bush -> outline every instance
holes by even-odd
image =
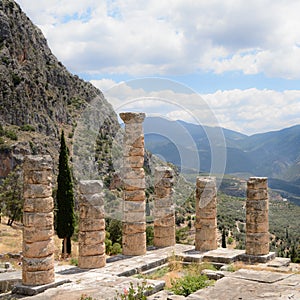
[[[6,137],[10,138],[9,139],[17,141],[18,139],[17,135],[14,131],[10,130],[6,130],[5,133]]]
[[[115,242],[111,248],[111,255],[115,255],[121,253],[122,253],[122,248],[120,244],[116,242],[116,244]]]
[[[174,292],[177,295],[181,295],[185,296],[185,297],[198,290],[206,287],[210,285],[211,285],[211,281],[208,280],[207,276],[203,275],[194,275],[188,274],[183,277],[176,280],[172,280],[171,283],[172,286],[170,290]]]
[[[23,125],[19,128],[23,131],[32,131],[30,132],[35,131],[35,127],[29,124],[24,124],[26,125]]]

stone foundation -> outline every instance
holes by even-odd
[[[106,263],[105,244],[105,226],[104,203],[104,196],[102,193],[103,185],[101,181],[97,180],[87,180],[85,181],[80,181],[79,184],[80,200],[79,204],[80,210],[79,233],[78,237],[79,245],[79,253],[78,264],[79,268],[87,269],[104,267]]]
[[[23,168],[24,172],[24,195],[23,218],[23,252],[22,275],[22,285],[34,286],[42,285],[54,282],[55,278],[54,273],[54,248],[53,235],[54,231],[53,224],[53,214],[52,181],[52,160],[50,156],[26,156],[24,162]]]

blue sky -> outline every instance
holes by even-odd
[[[22,9],[43,32],[53,53],[71,72],[91,82],[102,90],[107,98],[114,106],[116,110],[126,107],[122,101],[136,100],[130,104],[135,108],[154,114],[163,113],[169,118],[182,119],[192,122],[191,112],[199,118],[203,102],[207,104],[218,121],[216,125],[249,134],[281,129],[300,123],[300,19],[298,15],[300,8],[300,2],[295,0],[255,0],[251,1],[239,0],[213,0],[209,1],[179,0],[170,1],[156,0],[143,1],[59,0],[18,0]],[[150,90],[153,84],[146,85],[138,78],[160,78],[175,81],[173,86],[162,80],[160,85],[161,91]],[[166,102],[174,102],[176,108],[162,109]],[[119,93],[126,93],[126,97],[115,97]],[[201,115],[201,123],[210,122]],[[169,89],[177,85],[176,92]],[[186,92],[179,92],[181,85]],[[147,104],[141,98],[147,98]],[[154,99],[163,99],[160,103]]]

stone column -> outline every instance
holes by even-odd
[[[53,236],[54,232],[53,223],[53,209],[52,186],[52,160],[50,156],[46,155],[44,156],[26,156],[24,162],[23,168],[24,172],[24,195],[23,218],[23,252],[22,275],[22,281],[23,285],[42,285],[54,282],[55,278],[54,271],[54,247]]]
[[[79,231],[78,242],[79,240],[79,253],[78,264],[79,268],[87,269],[104,267],[106,263],[105,244],[105,223],[104,206],[103,183],[99,180],[86,180],[79,182],[79,190],[80,194],[79,201],[80,212]]]
[[[174,246],[176,242],[175,235],[175,217],[173,201],[173,170],[169,167],[155,167],[155,188],[154,211],[154,246],[161,247]]]
[[[122,177],[124,182],[124,198],[122,244],[123,254],[126,255],[142,255],[146,253],[146,229],[145,206],[145,175],[143,167],[144,163],[144,137],[142,124],[145,117],[145,113],[135,113],[129,112],[127,113],[120,113],[121,118],[125,124],[124,148]]]
[[[257,177],[250,177],[247,183],[247,190],[246,213],[246,255],[253,255],[257,256],[261,255],[265,255],[269,253],[269,233],[268,210],[268,189],[267,178]]]
[[[207,251],[217,249],[217,221],[216,206],[217,202],[216,179],[213,177],[197,177],[196,186],[196,218],[195,227],[196,231],[195,242],[195,249],[198,251]]]

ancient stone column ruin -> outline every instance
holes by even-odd
[[[269,253],[269,233],[268,210],[268,189],[267,178],[257,177],[250,177],[247,183],[247,190],[246,213],[246,255],[265,255]]]
[[[173,246],[176,242],[175,237],[175,216],[173,200],[173,170],[169,167],[155,167],[155,189],[154,210],[153,214],[154,218],[154,241],[153,239],[154,246],[161,247]]]
[[[22,275],[22,284],[31,286],[48,284],[55,280],[54,269],[54,247],[53,236],[54,232],[53,223],[53,209],[52,186],[52,160],[50,156],[47,155],[43,156],[26,156],[24,162],[23,168],[24,172],[24,195],[23,218],[23,252]]]
[[[198,251],[206,251],[213,250],[217,248],[217,218],[216,209],[217,202],[216,179],[213,177],[197,177],[196,186],[196,218],[195,227],[196,231],[195,242],[195,249]]]
[[[80,191],[79,200],[80,215],[79,226],[79,234],[78,238],[79,244],[79,253],[78,264],[79,268],[87,269],[94,268],[99,268],[105,266],[106,262],[105,245],[105,223],[104,206],[103,183],[98,180],[87,180],[79,182],[79,193]]]
[[[120,113],[121,118],[125,124],[125,133],[123,145],[123,162],[122,177],[124,184],[124,195],[122,244],[123,254],[126,255],[142,255],[146,253],[146,230],[145,207],[145,175],[143,167],[144,163],[144,137],[142,124],[145,117],[145,113],[137,113],[129,112],[127,113]]]

